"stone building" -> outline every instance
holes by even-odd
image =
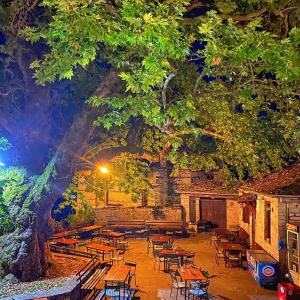
[[[250,244],[252,248],[259,248],[264,250],[279,262],[281,267],[282,272],[285,272],[286,266],[286,223],[300,222],[300,162],[290,167],[271,174],[262,179],[249,182],[239,189],[240,193],[239,202],[239,214],[238,212],[239,225],[249,236]]]
[[[176,193],[178,193],[180,197],[180,202],[186,211],[186,221],[191,223],[208,222],[215,224],[219,227],[226,228],[235,228],[238,224],[238,210],[239,204],[237,200],[238,196],[237,189],[226,187],[222,181],[216,177],[215,172],[193,171],[184,168],[184,170],[180,170],[179,175],[175,180],[174,188]]]

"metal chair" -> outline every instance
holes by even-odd
[[[220,260],[223,260],[224,264],[225,262],[225,256],[222,248],[218,245],[216,245],[216,253],[215,258],[216,264],[220,265],[219,264]]]
[[[104,296],[106,300],[108,296],[110,298],[115,298],[120,299],[121,295],[120,290],[120,285],[116,284],[109,284],[104,286]]]
[[[125,251],[121,250],[117,250],[116,255],[111,258],[112,263],[115,264],[116,262],[116,264],[122,261],[123,261],[124,264],[125,258]]]
[[[157,250],[156,249],[153,253],[154,259],[154,269],[155,269],[157,262],[159,266],[159,271],[160,269],[160,264],[163,263],[164,263],[164,259],[163,257],[159,255],[159,251]]]
[[[195,253],[189,253],[191,254],[187,254],[184,261],[184,265],[187,266],[194,266],[194,263]]]
[[[229,251],[228,251],[226,256],[225,259],[225,265],[227,268],[236,266],[241,267],[242,263],[242,255],[240,251],[231,250]]]
[[[191,295],[192,299],[192,300],[197,299],[208,299],[208,289],[210,281],[211,280],[205,280],[207,281],[203,282],[197,286],[193,287],[193,288],[188,290],[188,298],[189,300]]]
[[[170,272],[171,280],[171,285],[170,298],[172,295],[173,289],[176,289],[176,300],[177,300],[178,296],[178,292],[180,289],[180,294],[182,294],[182,290],[186,289],[185,288],[185,282],[183,281],[179,281],[178,282],[177,277],[175,272]]]
[[[124,264],[129,266],[133,268],[132,269],[129,274],[130,278],[129,281],[131,281],[131,280],[134,276],[135,282],[135,286],[137,286],[136,281],[136,271],[137,263],[132,261],[125,261],[125,263]]]
[[[178,257],[175,258],[175,257],[171,258],[167,258],[166,265],[167,263],[167,268],[168,270],[172,270],[172,268],[170,267],[175,266],[175,270],[178,270],[176,269],[180,268],[181,262],[180,258]]]
[[[149,255],[150,251],[151,247],[152,249],[152,244],[150,239],[149,238],[148,236],[147,238],[147,257]]]

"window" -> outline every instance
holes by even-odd
[[[249,225],[249,207],[250,206],[246,205],[242,207],[242,219],[244,223],[248,223]]]
[[[264,232],[265,240],[271,243],[271,203],[269,202],[265,202],[265,209],[264,214],[265,218],[264,227]]]

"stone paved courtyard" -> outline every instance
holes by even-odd
[[[209,292],[213,297],[213,299],[234,300],[273,300],[277,299],[277,291],[265,289],[261,288],[249,275],[247,271],[237,268],[228,269],[223,265],[216,265],[214,256],[215,254],[214,247],[210,245],[209,238],[209,234],[205,233],[200,233],[196,237],[177,239],[173,246],[178,246],[185,250],[196,251],[195,264],[208,271],[211,277]],[[169,274],[158,270],[158,266],[154,270],[154,260],[152,254],[147,255],[146,239],[129,239],[129,248],[125,256],[125,260],[132,260],[138,262],[137,273],[137,284],[141,292],[141,298],[146,300],[163,299],[167,300],[176,298],[174,291],[172,297],[170,297],[170,286],[171,280]],[[179,296],[178,299],[184,299]]]

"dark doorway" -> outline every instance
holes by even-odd
[[[227,224],[226,202],[226,200],[224,199],[216,199],[204,198],[200,198],[200,220],[204,222],[211,222],[221,228],[226,228]]]
[[[197,201],[194,197],[190,197],[189,202],[189,218],[191,223],[196,223],[196,201]]]

